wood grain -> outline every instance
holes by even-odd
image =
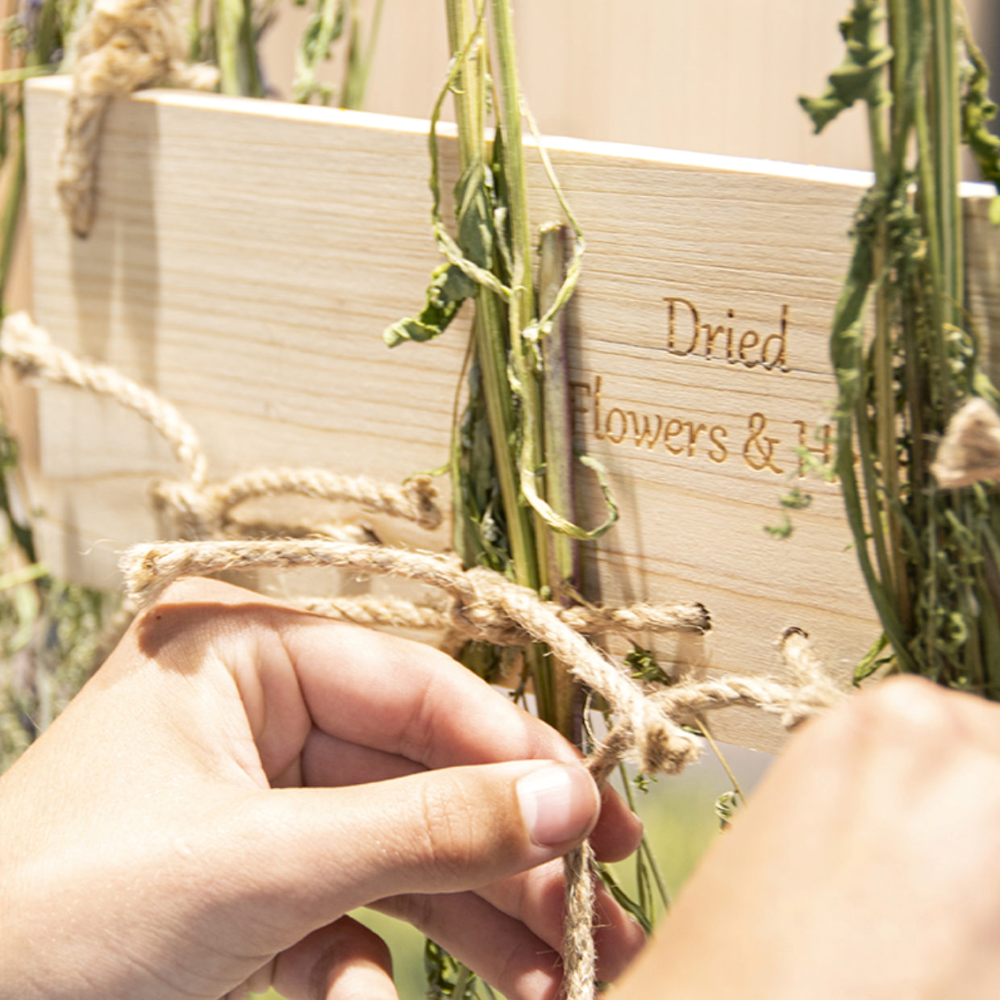
[[[385,349],[379,335],[385,325],[420,308],[428,272],[438,261],[429,226],[425,122],[174,92],[149,92],[112,106],[101,161],[97,227],[87,241],[74,240],[54,200],[54,167],[66,97],[65,80],[45,80],[29,88],[30,166],[37,319],[65,346],[119,367],[173,401],[200,432],[216,478],[255,466],[308,464],[396,480],[443,463],[467,331],[462,323],[436,344]],[[851,552],[837,487],[799,474],[798,445],[818,448],[834,395],[827,357],[827,330],[849,253],[846,233],[866,175],[559,139],[549,151],[588,238],[585,276],[572,308],[571,335],[579,443],[608,467],[623,520],[587,557],[588,592],[605,600],[703,601],[715,624],[706,638],[652,643],[663,658],[718,670],[778,671],[774,641],[788,625],[807,629],[830,669],[848,672],[879,631]],[[59,572],[97,584],[113,581],[116,550],[158,534],[145,497],[150,479],[178,474],[168,454],[147,428],[112,405],[63,389],[43,391],[40,417],[45,556]],[[760,748],[774,748],[782,737],[770,720],[734,711],[717,724],[721,737]],[[812,506],[794,514],[794,534],[779,542],[763,531],[781,520],[780,498],[796,485],[812,494]],[[531,192],[539,224],[557,216],[539,163],[532,163]],[[602,516],[595,488],[587,486],[585,521]],[[447,177],[454,181],[454,147],[448,138],[442,145]],[[418,544],[439,548],[448,542],[444,532]]]

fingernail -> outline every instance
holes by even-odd
[[[517,793],[522,816],[532,841],[541,847],[554,847],[583,839],[595,823],[599,809],[599,800],[593,780],[583,768],[569,765],[556,764],[533,771],[518,780]]]

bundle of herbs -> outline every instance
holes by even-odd
[[[489,0],[489,20],[486,0],[445,0],[452,66],[431,118],[430,142],[433,233],[446,260],[433,274],[422,312],[391,325],[383,334],[389,346],[430,340],[443,333],[467,299],[474,305],[465,409],[455,420],[450,468],[454,517],[454,545],[465,566],[486,566],[550,599],[568,604],[580,599],[578,543],[596,540],[614,525],[619,515],[600,464],[573,452],[564,313],[580,272],[585,241],[539,140],[536,148],[565,218],[538,230],[537,269],[533,267],[535,243],[530,229],[523,127],[525,121],[539,138],[519,86],[510,0]],[[522,678],[512,695],[522,700],[530,684],[538,715],[579,746],[585,743],[583,693],[543,644],[508,651],[473,641],[462,649],[460,659],[490,681],[518,660]],[[456,235],[452,237],[442,219],[437,124],[447,95],[454,97],[458,137],[459,178],[454,192]],[[629,898],[608,871],[602,872],[611,892],[649,930],[657,904],[668,904],[663,879],[645,841],[637,857],[637,900]],[[428,941],[426,963],[431,996],[475,997],[479,986],[474,976]],[[591,530],[576,524],[573,482],[576,463],[596,476],[607,508],[606,520]],[[493,130],[486,129],[491,110]]]
[[[857,670],[859,680],[880,668],[919,673],[947,685],[1000,699],[1000,492],[979,484],[953,491],[939,491],[930,470],[936,447],[959,403],[977,395],[995,404],[998,394],[983,372],[977,336],[964,305],[963,218],[959,194],[959,152],[963,142],[971,148],[986,179],[1000,184],[1000,141],[985,128],[997,109],[987,98],[988,69],[954,0],[857,0],[840,26],[848,52],[822,97],[800,99],[818,131],[856,101],[865,103],[875,179],[856,212],[853,259],[834,317],[831,346],[839,393],[836,415],[837,471],[861,569],[884,628],[884,638]],[[992,201],[992,218],[1000,222],[1000,196]]]

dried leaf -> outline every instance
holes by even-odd
[[[893,49],[880,38],[880,28],[885,19],[885,12],[875,0],[857,0],[853,9],[840,23],[840,29],[847,51],[843,63],[829,75],[827,88],[819,98],[800,97],[799,102],[811,119],[816,133],[821,132],[826,125],[858,100],[867,99],[893,55]]]
[[[388,327],[383,333],[383,338],[390,348],[406,341],[424,342],[435,338],[444,332],[459,310],[465,299],[476,294],[477,286],[456,265],[445,264],[432,271],[432,280],[426,292],[426,304],[418,317],[406,318]]]

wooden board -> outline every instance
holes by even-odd
[[[437,344],[386,349],[379,335],[385,325],[419,308],[428,273],[438,260],[428,232],[426,122],[175,92],[150,92],[113,105],[105,126],[96,228],[86,242],[73,238],[54,198],[54,171],[65,106],[66,80],[49,79],[29,87],[29,134],[36,318],[64,345],[120,368],[173,401],[200,432],[216,478],[259,465],[316,465],[393,480],[443,464],[466,333],[461,323]],[[779,670],[774,641],[791,624],[807,629],[829,667],[848,672],[878,632],[852,553],[836,486],[799,475],[799,445],[818,448],[834,395],[827,356],[827,330],[848,257],[847,229],[866,178],[863,174],[555,139],[549,150],[589,240],[584,278],[573,308],[573,360],[579,442],[607,465],[623,519],[588,557],[588,586],[605,600],[702,600],[715,625],[705,639],[657,642],[660,655],[720,670]],[[112,405],[65,389],[41,392],[40,451],[45,507],[43,554],[58,572],[97,584],[113,581],[116,551],[157,532],[145,498],[149,481],[178,471],[153,432]],[[749,712],[732,712],[719,725],[720,736],[767,750],[781,741],[775,723]],[[813,505],[794,515],[794,535],[777,542],[763,528],[781,522],[780,497],[796,485],[809,490]],[[557,217],[555,202],[535,161],[530,182],[538,223]],[[455,149],[443,142],[446,185],[455,177]],[[588,522],[599,516],[596,490],[589,489]],[[968,210],[981,219],[984,204],[973,198]]]
[[[699,151],[847,167],[865,167],[869,162],[866,116],[860,105],[815,136],[796,96],[822,92],[827,74],[843,60],[844,44],[836,25],[851,5],[843,0],[704,0],[691,4],[646,0],[533,0],[515,5],[515,26],[522,84],[537,118],[548,133],[606,141],[633,142]],[[445,6],[435,0],[407,0],[382,19],[364,109],[383,113],[425,116],[437,96],[448,57]],[[297,48],[309,14],[308,8],[285,5],[260,42],[267,83],[290,96]],[[999,63],[1000,21],[995,0],[967,0],[965,5],[972,31],[991,66]],[[329,83],[339,85],[344,66],[337,55],[320,72]],[[357,0],[362,18],[370,18],[375,0]]]

